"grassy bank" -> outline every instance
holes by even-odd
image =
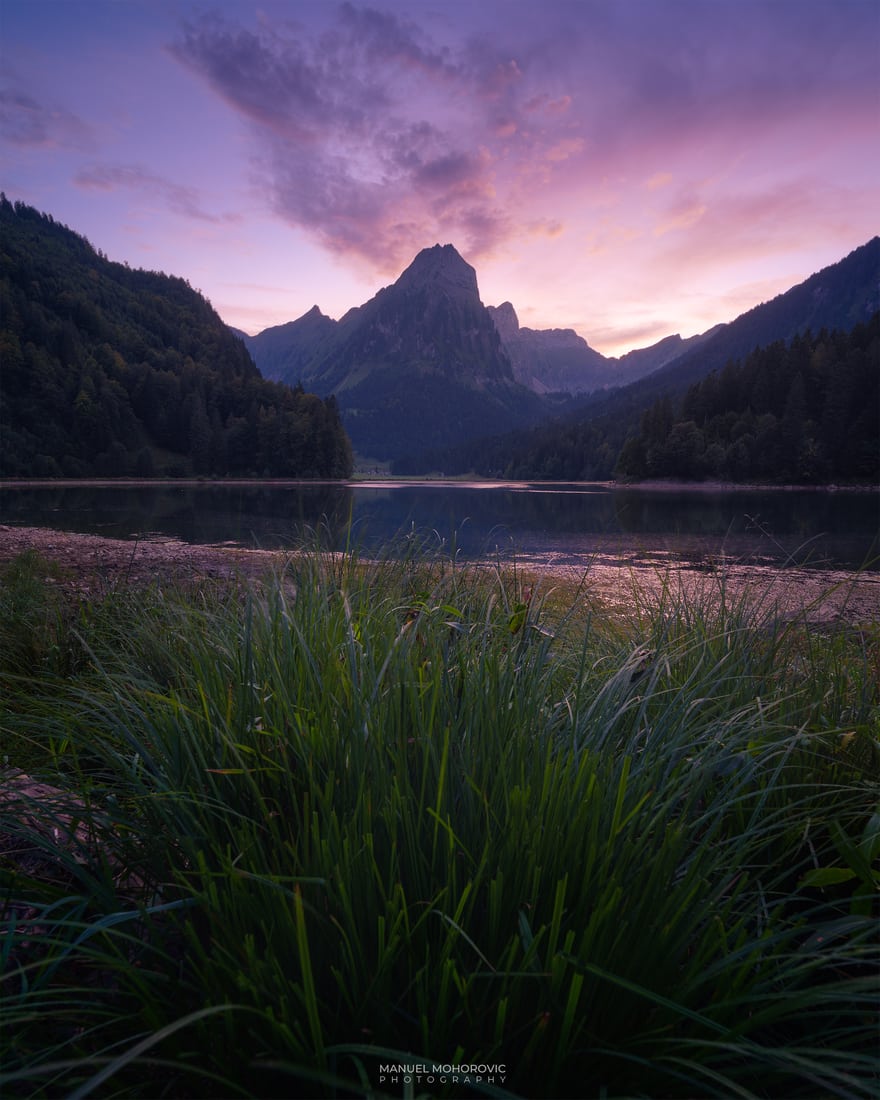
[[[6,774],[0,792],[3,985],[0,989],[0,1092],[11,1097],[519,1096],[524,1097],[871,1097],[877,1088],[877,858],[880,854],[878,628],[821,636],[727,597],[721,575],[712,600],[683,600],[671,586],[659,602],[613,619],[588,611],[577,590],[528,589],[517,571],[466,569],[426,554],[373,564],[313,550],[259,586],[115,587],[87,598],[67,596],[46,563],[27,555],[8,566],[0,590],[0,734]],[[386,1071],[389,1065],[427,1066],[420,1081]],[[433,1064],[491,1070],[430,1072]]]

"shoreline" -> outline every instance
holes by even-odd
[[[586,557],[579,563],[555,561],[552,557],[520,556],[514,566],[519,574],[545,589],[560,585],[576,599],[598,606],[608,614],[628,613],[641,601],[657,601],[671,588],[687,598],[741,600],[782,620],[798,619],[816,626],[880,624],[880,574],[842,569],[825,570],[739,562],[671,561],[649,556],[639,559],[629,547]],[[0,524],[0,567],[31,551],[59,567],[60,576],[47,576],[48,583],[72,590],[86,598],[127,586],[148,585],[163,581],[191,584],[205,581],[258,582],[296,557],[296,551],[252,549],[222,544],[191,544],[166,536],[126,540],[54,529]],[[496,562],[472,562],[496,568]]]
[[[380,486],[388,488],[398,485],[421,485],[458,487],[505,487],[580,485],[601,488],[607,491],[704,492],[792,492],[873,493],[880,496],[880,485],[862,484],[853,485],[832,483],[816,485],[790,484],[744,483],[717,481],[689,481],[661,479],[634,482],[501,479],[473,477],[398,477],[373,475],[369,477],[341,479],[231,478],[227,479],[197,478],[0,478],[0,489],[94,488],[243,487],[328,485],[351,488]]]

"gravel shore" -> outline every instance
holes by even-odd
[[[578,597],[611,609],[628,607],[638,598],[656,598],[665,586],[693,597],[709,595],[722,589],[735,599],[745,595],[785,620],[803,615],[811,623],[830,625],[838,621],[861,625],[880,622],[880,573],[804,568],[779,568],[771,565],[725,563],[721,568],[706,562],[680,562],[620,552],[559,563],[538,556],[518,558],[517,569],[547,588],[560,581],[578,593]],[[27,551],[34,551],[59,566],[59,583],[86,593],[100,593],[121,585],[153,583],[157,580],[191,582],[208,579],[256,580],[282,567],[291,555],[289,551],[258,550],[222,545],[193,545],[169,538],[122,540],[37,527],[0,526],[0,565]]]

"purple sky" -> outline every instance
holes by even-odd
[[[781,292],[875,236],[880,223],[880,0],[376,0],[375,6],[319,0],[0,0],[0,189],[66,223],[115,260],[183,276],[207,295],[225,320],[251,333],[298,317],[315,304],[335,318],[393,280],[423,246],[450,242],[475,266],[484,303],[513,302],[523,326],[575,328],[593,347],[612,356],[672,334],[693,335]]]

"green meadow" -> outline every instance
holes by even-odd
[[[825,631],[777,619],[771,606],[732,597],[720,572],[711,594],[685,600],[671,580],[657,597],[611,613],[589,600],[589,585],[528,578],[514,565],[463,566],[423,548],[375,561],[324,552],[316,542],[258,584],[125,585],[80,594],[47,562],[28,554],[6,566],[0,587],[0,954],[0,1093],[5,1098],[523,1097],[528,1098],[875,1097],[878,1087],[878,902],[880,835],[880,626]],[[388,1074],[388,1067],[471,1067],[465,1081],[452,1074]]]

